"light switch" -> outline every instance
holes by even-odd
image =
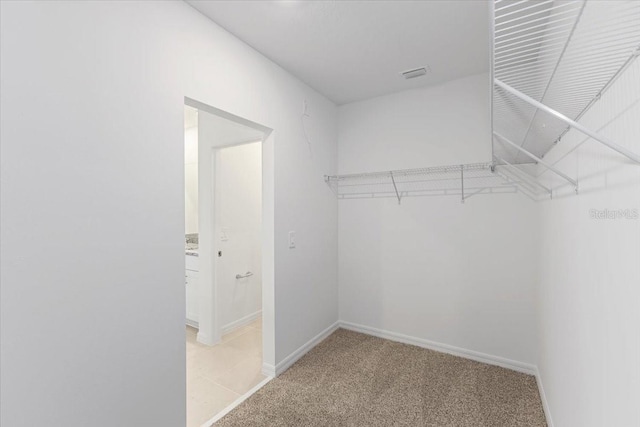
[[[288,234],[289,248],[292,249],[296,248],[295,237],[295,231],[290,231]]]

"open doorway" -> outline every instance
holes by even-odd
[[[263,335],[272,336],[263,332],[263,278],[268,277],[263,270],[263,252],[268,235],[263,228],[263,144],[269,133],[264,128],[192,101],[185,106],[185,270],[187,389],[187,426],[202,426],[230,405],[236,402],[268,378],[263,372]]]

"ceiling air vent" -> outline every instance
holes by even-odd
[[[406,79],[410,79],[418,77],[423,76],[430,72],[430,68],[427,66],[425,67],[424,67],[408,70],[401,73],[404,77]]]

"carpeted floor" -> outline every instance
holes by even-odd
[[[402,344],[346,330],[339,329],[316,347],[280,376],[270,382],[214,425],[219,427],[232,426],[293,426],[297,427],[318,426],[425,426],[488,427],[547,426],[534,377],[509,370],[409,345]]]

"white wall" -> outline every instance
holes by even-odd
[[[336,172],[336,106],[192,9],[183,2],[1,2],[1,119],[1,341],[1,424],[13,427],[42,424],[57,426],[180,426],[185,419],[184,286],[184,141],[183,108],[185,95],[274,129],[270,140],[274,153],[266,157],[266,167],[275,168],[275,177],[264,186],[275,185],[275,200],[263,206],[274,211],[275,242],[275,338],[264,357],[274,364],[337,320],[337,212],[335,199],[323,182],[322,174]],[[302,103],[307,99],[311,113],[307,130],[313,142],[313,156],[309,152],[301,123]],[[289,251],[286,233],[293,228],[298,234],[298,248]],[[274,326],[265,321],[265,331]]]
[[[198,233],[198,128],[196,126],[185,129],[185,221],[185,234],[189,234]]]
[[[441,85],[406,91],[341,106],[339,110],[339,173],[353,173],[383,171],[387,170],[491,161],[491,137],[489,105],[489,74],[481,74],[448,82]]]
[[[629,162],[626,158],[591,140],[576,148],[586,137],[572,129],[545,158],[570,175],[579,178],[580,194],[576,197],[569,187],[558,188],[558,197],[541,204],[541,224],[540,279],[537,311],[539,338],[537,363],[555,427],[640,426],[640,266],[640,219],[593,219],[591,210],[640,210],[640,167]],[[579,122],[635,152],[640,152],[640,62],[636,60]],[[550,180],[548,184],[558,186],[558,180]],[[553,177],[549,174],[544,174],[547,181]]]
[[[223,251],[223,257],[217,259],[218,294],[222,328],[225,330],[244,318],[260,311],[262,298],[261,287],[261,221],[262,217],[261,204],[261,177],[262,173],[261,162],[261,142],[257,142],[218,150],[216,157],[216,203],[219,207],[216,236],[219,241],[219,249]],[[250,270],[254,275],[248,278],[237,280],[235,274],[243,274]]]
[[[399,207],[395,199],[347,200],[339,202],[339,254],[340,314],[341,320],[507,359],[525,364],[534,363],[534,289],[536,274],[536,205],[520,194],[474,196],[461,205],[459,196],[405,198]],[[489,84],[487,75],[480,75],[450,82],[437,87],[405,92],[339,107],[339,171],[346,173],[490,161]]]
[[[400,207],[394,199],[341,200],[339,211],[339,237],[340,317],[344,321],[529,364],[534,363],[534,289],[536,273],[535,205],[523,196],[516,194],[474,196],[462,204],[457,196],[404,198]]]

